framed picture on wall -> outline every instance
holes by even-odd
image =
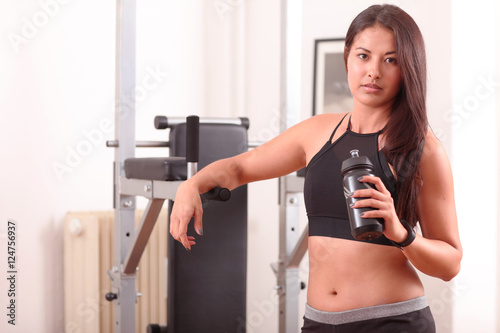
[[[345,39],[339,38],[337,39],[321,39],[315,40],[314,63],[313,98],[313,115],[325,113],[339,113],[351,111],[353,106],[352,99],[352,95],[349,89],[343,56]]]

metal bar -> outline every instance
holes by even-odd
[[[147,180],[137,179],[129,179],[125,177],[121,178],[122,189],[121,193],[132,196],[141,196],[152,199],[163,199],[174,200],[176,193],[177,189],[182,182],[182,180],[176,181]]]
[[[170,142],[166,141],[136,141],[136,143],[135,147],[140,148],[166,148],[170,147]],[[116,140],[109,140],[107,141],[106,142],[106,147],[113,148],[118,148],[120,143]],[[255,148],[265,143],[266,142],[256,141],[249,141],[248,143],[248,147],[251,148]]]
[[[289,283],[292,281],[293,277],[287,275],[288,271],[285,265],[287,258],[288,227],[287,214],[287,200],[286,181],[285,177],[280,177],[279,182],[279,258],[277,270],[277,286],[279,301],[279,333],[292,332],[292,327],[287,323],[293,314],[293,305],[291,296]],[[287,64],[286,60],[287,52],[287,0],[281,0],[280,3],[280,94],[280,132],[284,132],[287,128],[287,108],[286,104],[287,100]]]
[[[124,175],[123,165],[126,158],[133,158],[135,153],[135,72],[136,54],[135,50],[136,0],[117,0],[116,35],[116,94],[115,117],[115,140],[120,142],[120,148],[115,150],[115,195],[114,202],[115,212],[114,235],[114,266],[112,270],[114,277],[112,281],[113,292],[118,296],[114,303],[114,333],[131,333],[135,331],[136,321],[135,307],[137,299],[137,293],[135,285],[135,275],[125,276],[121,273],[121,267],[131,247],[135,229],[135,197],[127,195],[121,193],[122,189],[121,179]]]
[[[135,274],[140,260],[159,215],[165,199],[151,199],[149,201],[139,226],[136,231],[134,241],[124,262],[123,275],[130,275]]]
[[[248,143],[248,147],[251,148],[255,148],[265,143],[266,142],[256,141],[249,141]]]
[[[304,184],[304,180],[306,180],[302,177],[298,177],[293,175],[289,175],[285,177],[284,176],[285,184],[285,189],[287,193],[299,193],[303,192]]]
[[[187,177],[188,179],[195,175],[197,173],[198,169],[198,162],[188,162],[187,165]]]
[[[299,331],[298,315],[299,311],[298,305],[300,289],[299,272],[298,266],[307,248],[307,229],[299,238],[298,231],[299,202],[297,194],[303,191],[303,178],[287,176],[280,178],[279,187],[280,220],[279,235],[279,261],[275,269],[277,273],[279,300],[279,333],[294,333]],[[300,119],[300,101],[294,91],[300,87],[291,84],[290,78],[296,77],[294,63],[300,63],[300,56],[294,54],[293,45],[295,40],[300,39],[293,30],[296,25],[302,18],[297,15],[300,11],[301,0],[281,0],[280,5],[280,132],[284,131]]]
[[[299,235],[299,227],[300,201],[298,196],[303,190],[304,182],[304,178],[291,175],[280,178],[280,212],[279,257],[278,264],[273,266],[278,279],[279,311],[279,333],[297,332],[299,329],[298,315],[299,309],[299,294],[301,289],[301,285],[299,279],[299,271],[298,267],[307,249],[308,231],[308,227]]]
[[[178,188],[183,181],[153,181],[153,198],[157,198],[164,199],[174,200]]]
[[[288,257],[286,265],[287,268],[294,268],[298,267],[306,252],[308,247],[308,228],[307,225],[304,229],[295,246]]]
[[[167,141],[136,141],[135,143],[135,147],[141,148],[148,147],[158,148],[163,147],[169,147],[170,143]],[[106,146],[109,147],[114,148],[118,148],[119,146],[119,141],[117,140],[109,140],[107,141],[106,142]]]
[[[280,132],[284,132],[287,128],[287,104],[286,106],[287,100],[287,12],[288,0],[281,0],[280,3],[280,46],[280,89]]]
[[[186,136],[185,140],[186,144],[186,151],[187,173],[187,177],[188,179],[192,177],[197,173],[198,169],[199,153],[200,141],[199,137],[200,131],[200,118],[197,116],[188,116],[186,119]]]
[[[201,123],[208,124],[219,124],[240,125],[245,125],[244,121],[240,118],[225,118],[211,117],[203,118],[205,117],[200,117],[200,125]],[[184,117],[167,117],[169,127],[181,124],[186,122],[186,118]]]
[[[298,317],[298,300],[300,288],[299,273],[298,268],[292,267],[288,267],[287,263],[299,239],[299,217],[300,211],[299,206],[298,193],[291,193],[286,190],[286,183],[290,176],[282,178],[282,185],[281,190],[284,192],[281,197],[283,201],[280,205],[280,263],[279,267],[280,295],[280,300],[279,304],[280,308],[279,314],[280,332],[298,332],[299,328]]]
[[[129,179],[125,177],[121,177],[121,194],[123,195],[138,196],[142,196],[150,199],[153,198],[153,181],[151,180],[133,179]]]

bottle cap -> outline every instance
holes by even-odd
[[[341,169],[343,174],[349,171],[354,168],[365,167],[367,167],[373,169],[373,165],[369,158],[365,156],[359,156],[359,150],[355,149],[354,149],[350,151],[351,157],[343,161],[342,165],[342,169]]]

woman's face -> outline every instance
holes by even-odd
[[[377,24],[377,25],[367,28],[357,34],[351,47],[347,62],[347,73],[349,86],[354,98],[354,104],[358,103],[364,106],[376,108],[391,108],[395,98],[400,90],[402,81],[400,69],[396,55],[396,49],[393,32],[389,29]]]

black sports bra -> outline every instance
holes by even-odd
[[[309,236],[322,236],[345,239],[356,241],[351,234],[347,208],[343,191],[341,168],[342,162],[351,156],[350,151],[358,148],[360,156],[368,156],[374,165],[374,174],[381,179],[395,201],[396,201],[396,182],[389,167],[384,154],[378,150],[378,138],[382,130],[376,133],[364,134],[355,133],[350,130],[351,125],[350,118],[346,131],[335,142],[331,143],[333,137],[346,115],[335,128],[330,138],[321,149],[311,160],[306,169],[304,192],[305,204],[309,221]],[[384,236],[366,242],[392,246],[394,245]]]

